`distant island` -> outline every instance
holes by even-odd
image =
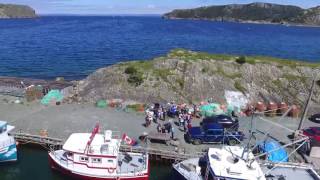
[[[188,9],[174,10],[170,12],[163,15],[164,18],[173,19],[198,19],[202,20],[225,21],[232,22],[265,23],[271,23],[284,24],[297,25],[320,26],[320,6],[314,7],[315,8],[304,9],[300,7],[289,5],[283,5],[268,3],[251,3],[249,4],[233,4],[227,5],[213,6],[201,7],[193,9]]]
[[[0,19],[17,18],[33,18],[37,17],[35,10],[28,6],[24,5],[5,4],[4,4],[0,4]]]

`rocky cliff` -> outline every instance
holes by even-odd
[[[32,18],[36,17],[36,15],[35,10],[28,6],[22,5],[4,4],[0,4],[0,19],[3,18]]]
[[[305,101],[308,90],[311,84],[311,77],[315,68],[319,68],[320,64],[311,64],[294,61],[285,60],[263,57],[240,57],[224,55],[218,55],[181,50],[174,50],[165,56],[156,58],[148,61],[135,61],[118,64],[104,68],[98,70],[83,80],[78,82],[71,95],[75,100],[94,102],[100,99],[109,99],[118,98],[143,102],[167,102],[173,100],[177,102],[198,102],[208,98],[212,98],[220,102],[225,102],[224,96],[225,90],[240,91],[253,101],[261,100],[278,102],[283,101],[290,103],[300,104]],[[317,86],[313,101],[319,103],[319,89]]]
[[[303,25],[320,26],[320,7],[305,9],[295,6],[286,5],[282,5],[267,3],[252,3],[250,4],[236,4],[217,6],[199,7],[201,8],[178,10],[174,10],[164,15],[163,17],[173,19],[201,19],[219,21],[246,22],[263,23],[277,23],[286,24]]]

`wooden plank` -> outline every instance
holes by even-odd
[[[171,137],[169,133],[162,133],[154,132],[150,132],[149,134],[148,132],[147,138],[149,139],[156,140],[160,140],[167,141],[171,139]]]

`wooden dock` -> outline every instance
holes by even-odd
[[[136,146],[121,145],[120,150],[126,152],[131,152],[142,153],[147,152],[152,160],[168,162],[177,162],[191,158],[200,157],[205,154],[203,152],[199,152],[191,154],[187,154],[183,152],[179,151],[178,152],[172,151],[162,150],[148,147]],[[63,145],[64,141],[64,140],[60,139],[35,135],[24,133],[11,133],[20,144],[35,144],[44,146],[51,149],[61,149]]]
[[[64,141],[61,139],[54,138],[37,135],[34,135],[26,133],[11,133],[11,134],[16,140],[17,141],[21,144],[31,144],[44,145],[48,147],[50,147],[54,149],[58,149],[62,147]]]

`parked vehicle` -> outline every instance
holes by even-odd
[[[312,141],[317,141],[314,143],[320,144],[320,127],[310,127],[308,128],[303,130],[303,134],[306,136],[308,136],[311,140]]]
[[[202,126],[198,127],[191,127],[185,135],[185,138],[186,142],[192,143],[196,145],[204,143],[225,143],[230,145],[234,145],[237,144],[244,139],[244,135],[242,132],[238,131],[231,131],[225,130],[221,124],[215,123],[212,123],[208,124],[203,124]]]
[[[225,115],[218,115],[216,116],[212,116],[204,118],[202,122],[200,124],[201,126],[205,124],[209,124],[216,123],[220,124],[224,127],[222,128],[231,128],[237,130],[238,130],[239,126],[239,122],[237,118],[233,118],[229,116]]]
[[[320,125],[320,114],[316,114],[312,115],[310,118],[309,116],[309,120],[315,123],[319,123]]]

